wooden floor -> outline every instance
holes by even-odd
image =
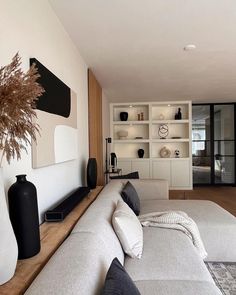
[[[236,216],[236,187],[214,187],[210,186],[208,187],[197,187],[195,188],[191,191],[186,190],[184,191],[170,191],[170,199],[194,199],[209,200],[215,202],[235,216]]]

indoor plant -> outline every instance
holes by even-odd
[[[11,64],[0,68],[0,149],[1,153],[0,162],[0,235],[0,285],[8,281],[14,274],[17,258],[17,246],[16,241],[9,217],[4,190],[4,185],[2,175],[2,166],[3,158],[6,157],[8,164],[12,158],[21,159],[21,150],[26,150],[26,146],[31,143],[30,140],[30,136],[35,141],[36,134],[39,130],[39,126],[35,123],[33,119],[36,118],[35,106],[37,98],[43,93],[43,89],[37,82],[39,75],[35,66],[33,64],[25,74],[21,68],[21,59],[18,53],[13,58]]]

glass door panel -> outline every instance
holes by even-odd
[[[214,105],[214,169],[215,183],[235,183],[235,177],[234,173],[235,167],[235,142],[234,133],[235,135],[234,126],[234,105],[228,104],[230,105]]]
[[[234,141],[214,141],[214,155],[217,156],[221,156],[225,155],[226,156],[235,156],[235,146]]]
[[[234,105],[232,104],[228,105],[214,105],[214,140],[233,140],[234,142]]]
[[[192,113],[193,120],[192,123],[192,145],[193,167],[193,184],[211,184],[211,159],[210,157],[211,153],[210,138],[211,140],[210,131],[210,105],[202,105],[200,106],[193,106]]]
[[[235,179],[235,172],[234,157],[230,157],[224,156],[226,157],[218,156],[216,158],[215,156],[215,161],[214,165],[215,169],[215,183],[230,184],[230,183],[233,184]]]
[[[235,114],[235,104],[225,104],[193,105],[192,138],[193,177],[193,184],[235,184]]]

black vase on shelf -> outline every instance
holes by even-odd
[[[182,118],[181,108],[178,108],[178,111],[175,115],[175,120],[181,120]]]
[[[90,189],[92,189],[96,188],[97,182],[97,165],[96,158],[89,158],[87,166],[87,184]]]
[[[128,119],[128,112],[121,112],[120,115],[120,120],[123,121],[127,121]]]
[[[138,152],[138,154],[139,158],[143,158],[144,156],[144,150],[143,149],[139,149]]]
[[[26,180],[26,175],[16,175],[17,180],[9,189],[8,194],[9,208],[9,212],[10,218],[12,225],[16,238],[18,246],[18,259],[24,259],[29,258],[39,253],[40,249],[39,217],[38,214],[37,193],[36,188],[33,183]]]

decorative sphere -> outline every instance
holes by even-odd
[[[166,139],[167,135],[168,137],[169,132],[168,125],[166,124],[161,124],[159,127],[158,133],[161,139]]]
[[[176,149],[174,152],[176,158],[179,158],[180,156],[180,151]]]

